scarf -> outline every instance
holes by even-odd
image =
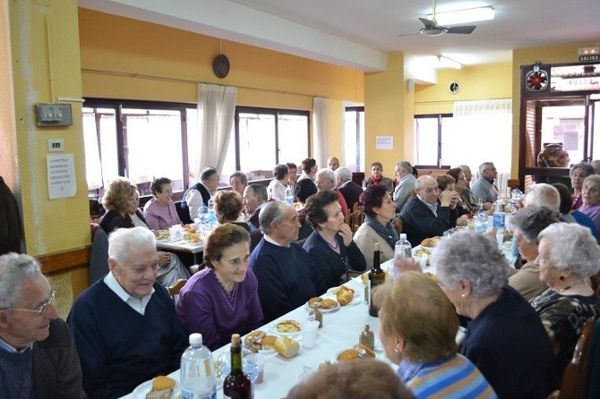
[[[365,219],[365,223],[370,227],[393,248],[398,240],[398,235],[396,231],[392,222],[388,222],[385,227],[373,217],[366,215]]]

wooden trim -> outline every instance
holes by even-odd
[[[42,272],[45,274],[52,274],[78,267],[88,267],[90,262],[91,250],[91,245],[85,247],[73,249],[61,252],[52,253],[37,257],[42,266]]]

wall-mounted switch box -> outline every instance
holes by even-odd
[[[45,104],[41,103],[35,105],[36,122],[38,127],[61,126],[68,126],[72,125],[72,117],[71,104],[60,103],[52,104]]]
[[[48,142],[48,151],[51,152],[63,152],[64,150],[64,139],[49,139]]]

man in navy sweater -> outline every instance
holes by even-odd
[[[298,237],[300,225],[295,208],[282,202],[271,202],[262,209],[259,216],[259,221],[264,237],[253,251],[250,257],[250,265],[258,281],[258,291],[266,323],[290,311],[303,304],[310,298],[323,293],[326,288],[309,254],[298,244],[294,242]]]
[[[104,279],[98,281],[80,295],[72,307],[68,320],[80,358],[83,374],[83,387],[90,398],[116,398],[128,393],[141,383],[158,375],[165,375],[179,368],[180,358],[187,345],[187,339],[175,311],[174,304],[165,288],[156,282],[158,257],[153,233],[146,228],[137,227],[129,229],[118,229],[109,236],[108,264],[110,271]]]

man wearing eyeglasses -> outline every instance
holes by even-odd
[[[131,392],[137,385],[158,375],[166,375],[179,368],[181,354],[187,345],[187,339],[175,311],[174,303],[165,288],[156,282],[158,255],[156,250],[154,234],[145,228],[116,229],[109,237],[108,264],[110,272],[81,294],[72,307],[68,320],[81,361],[83,376],[83,387],[90,398],[116,398]]]
[[[496,168],[492,162],[485,162],[480,165],[479,170],[480,177],[473,185],[471,188],[472,193],[475,199],[479,199],[485,202],[494,203],[498,197],[498,191],[494,183],[494,182],[498,175]]]
[[[35,259],[27,255],[10,253],[0,257],[0,398],[86,398],[82,386],[82,377],[80,365],[74,343],[66,323],[58,317],[57,312],[52,304],[55,294],[48,281],[43,275],[39,265]]]

